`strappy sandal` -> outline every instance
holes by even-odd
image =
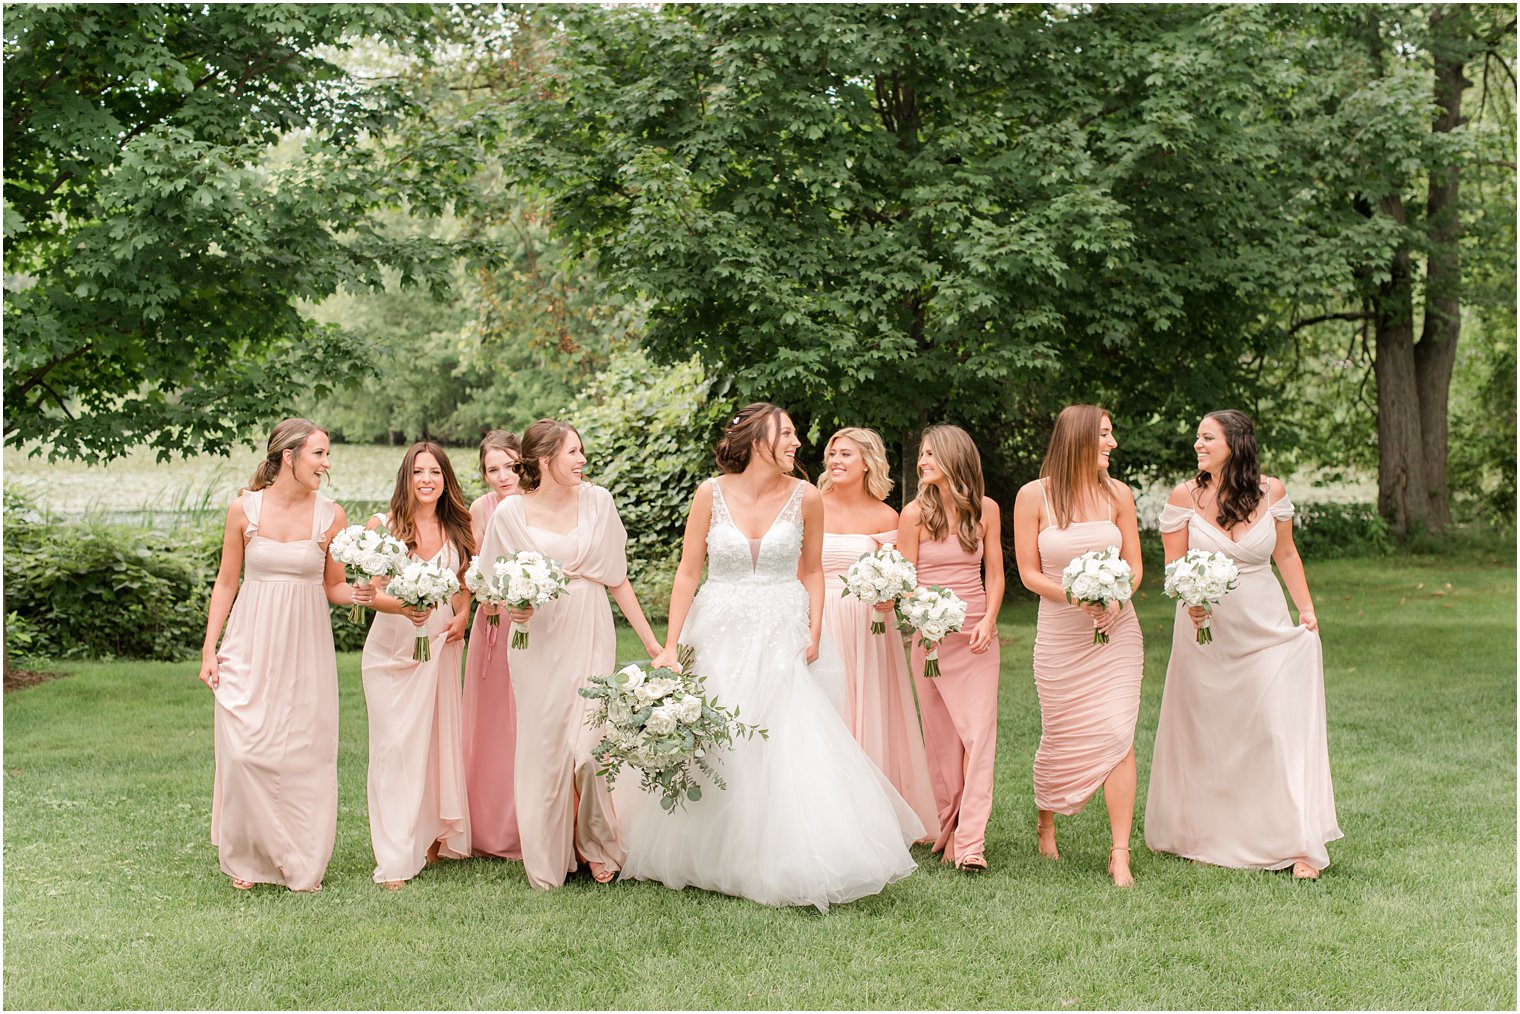
[[[593,878],[598,884],[606,884],[611,882],[617,876],[618,870],[614,869],[608,869],[604,864],[597,862],[588,860],[587,863]]]
[[[1315,880],[1319,879],[1321,871],[1315,868],[1305,860],[1296,860],[1292,868],[1292,875],[1295,880]]]
[[[982,853],[973,853],[956,861],[956,869],[962,872],[977,874],[988,872],[989,868]]]
[[[1129,880],[1123,882],[1114,874],[1113,865],[1113,857],[1116,852],[1124,852],[1127,858],[1130,852],[1130,847],[1115,846],[1110,848],[1109,853],[1109,874],[1116,888],[1129,888],[1134,886],[1133,874],[1126,871]]]

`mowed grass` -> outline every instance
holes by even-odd
[[[1045,863],[1035,853],[1030,768],[1040,724],[1030,671],[1034,603],[1020,600],[1005,610],[996,807],[988,836],[990,874],[974,879],[940,866],[920,848],[920,871],[877,896],[829,911],[775,910],[721,896],[636,883],[600,887],[583,875],[551,894],[528,889],[519,864],[477,859],[429,869],[398,894],[374,887],[365,809],[366,730],[357,655],[342,656],[341,805],[336,849],[321,896],[298,896],[270,886],[239,894],[219,871],[207,836],[212,770],[211,703],[189,664],[79,664],[72,676],[5,697],[4,988],[8,1008],[1507,1008],[1516,1006],[1515,562],[1475,554],[1310,564],[1325,639],[1332,761],[1343,840],[1330,846],[1333,864],[1318,883],[1196,865],[1143,849],[1143,799],[1170,637],[1170,610],[1154,573],[1139,607],[1148,639],[1146,687],[1137,738],[1142,790],[1134,843],[1135,890],[1118,892],[1105,879],[1107,828],[1101,799],[1059,825],[1063,860]],[[624,658],[640,654],[623,630]]]

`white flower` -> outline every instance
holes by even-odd
[[[645,724],[646,730],[655,735],[665,735],[675,731],[679,718],[679,705],[667,704],[654,709]]]
[[[624,692],[636,690],[644,683],[646,676],[644,671],[636,664],[631,664],[619,670],[617,674],[627,676],[627,681],[623,684]]]
[[[675,679],[664,677],[655,677],[647,681],[645,685],[649,692],[649,700],[655,700],[661,699],[677,689],[679,684]]]
[[[702,715],[702,700],[698,697],[689,694],[682,697],[679,706],[679,719],[682,724],[691,724],[697,721]]]

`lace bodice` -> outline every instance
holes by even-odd
[[[712,513],[707,538],[708,582],[766,581],[796,580],[803,537],[801,513],[803,482],[799,480],[779,513],[761,538],[752,540],[744,536],[734,524],[727,508],[719,480],[710,479],[713,493]]]

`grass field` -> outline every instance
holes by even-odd
[[[1486,1008],[1516,1007],[1516,688],[1514,559],[1467,555],[1310,564],[1325,639],[1332,761],[1343,840],[1330,846],[1333,864],[1317,884],[1272,874],[1203,867],[1145,851],[1137,818],[1133,891],[1112,890],[1104,874],[1107,828],[1101,800],[1060,824],[1062,861],[1048,864],[1035,853],[1030,766],[1040,727],[1030,670],[1034,607],[1023,601],[1005,610],[997,798],[987,844],[993,873],[973,879],[938,866],[920,849],[921,870],[878,896],[821,915],[640,883],[602,887],[580,875],[556,893],[531,892],[517,863],[477,860],[434,867],[397,894],[374,887],[365,812],[365,724],[357,655],[342,656],[341,801],[337,845],[321,896],[299,896],[267,886],[246,894],[232,891],[207,840],[212,765],[210,700],[188,664],[88,663],[69,676],[4,698],[4,1000],[7,1008]],[[1169,612],[1154,577],[1139,607],[1148,639],[1146,685],[1137,738],[1143,799],[1170,636]]]

